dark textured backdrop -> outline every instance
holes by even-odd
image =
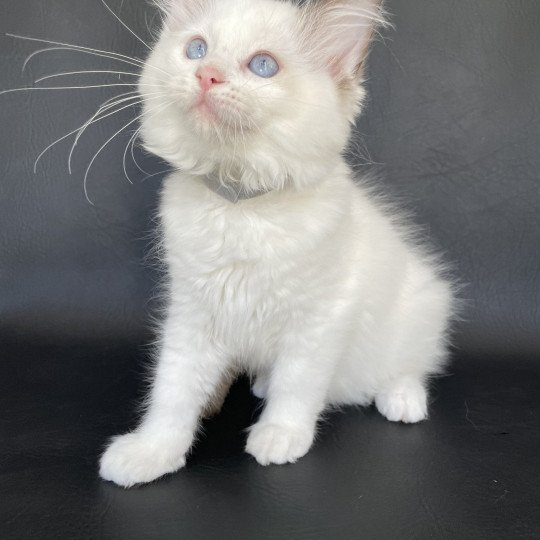
[[[540,4],[533,0],[450,2],[423,0],[388,4],[398,31],[385,33],[385,41],[377,43],[371,58],[368,85],[371,97],[356,136],[361,142],[364,157],[376,162],[387,192],[405,201],[434,242],[455,265],[457,276],[468,285],[463,294],[469,303],[457,342],[464,347],[492,355],[517,350],[539,351],[540,345],[539,277],[540,253],[539,170],[540,38]],[[130,171],[134,186],[123,177],[121,158],[127,134],[109,146],[95,164],[87,182],[94,208],[85,201],[82,183],[84,169],[94,151],[130,118],[130,111],[97,125],[79,145],[72,176],[67,173],[68,140],[54,148],[42,161],[35,176],[32,171],[33,159],[52,141],[83,123],[105,98],[130,89],[121,87],[114,89],[26,93],[1,96],[0,162],[3,168],[0,190],[0,247],[0,309],[3,331],[58,340],[89,338],[137,339],[145,329],[146,302],[153,285],[153,273],[142,263],[159,185],[159,176],[148,179],[133,166]],[[2,0],[0,30],[144,56],[145,48],[122,28],[97,0]],[[1,87],[26,86],[38,75],[83,69],[132,69],[129,65],[62,50],[36,57],[22,76],[21,67],[27,54],[43,45],[0,37]],[[144,18],[151,24],[152,12],[143,1],[126,3],[120,15],[145,38],[150,39]],[[90,75],[51,80],[55,84],[115,82],[114,76]],[[160,171],[153,160],[144,159],[150,173]]]
[[[438,382],[432,422],[406,430],[383,422],[370,411],[334,416],[314,451],[295,467],[259,469],[243,455],[241,429],[249,424],[254,404],[241,384],[195,452],[191,468],[155,486],[126,494],[95,479],[95,460],[106,437],[133,423],[133,403],[138,395],[146,343],[152,338],[147,323],[158,273],[143,260],[149,246],[161,177],[148,178],[130,164],[131,185],[123,175],[121,158],[129,133],[112,142],[95,163],[87,185],[94,207],[85,200],[82,181],[86,164],[102,143],[133,116],[127,112],[93,127],[77,148],[72,176],[67,173],[68,141],[61,143],[45,156],[33,175],[33,161],[45,146],[84,122],[105,99],[128,88],[0,94],[0,398],[2,402],[1,522],[9,534],[53,536],[62,529],[64,536],[209,534],[235,528],[248,534],[325,534],[446,535],[458,529],[462,535],[539,533],[538,516],[529,505],[539,493],[533,481],[540,472],[535,444],[539,444],[538,393],[540,354],[540,2],[533,0],[394,0],[387,3],[396,27],[375,45],[368,70],[370,99],[354,137],[363,157],[355,159],[358,170],[368,170],[371,160],[386,190],[412,211],[434,245],[444,252],[465,285],[465,321],[457,328],[453,376]],[[0,0],[0,30],[144,57],[145,48],[123,29],[97,0]],[[27,85],[40,75],[83,69],[122,69],[132,66],[73,52],[59,51],[36,56],[22,75],[21,66],[29,53],[44,46],[0,36],[0,89]],[[144,1],[109,2],[145,40],[155,14]],[[119,80],[112,77],[86,75],[49,81],[56,84]],[[152,174],[164,169],[164,164],[137,151],[140,164]],[[153,517],[139,523],[140,512],[151,511]]]

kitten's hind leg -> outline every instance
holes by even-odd
[[[251,389],[254,396],[260,399],[266,399],[270,383],[270,373],[266,371],[262,371],[257,374],[254,382]]]
[[[423,382],[419,379],[412,376],[405,376],[393,380],[376,394],[375,399],[375,404],[379,412],[389,420],[394,422],[415,423],[426,419],[428,415],[427,412],[427,393]]]

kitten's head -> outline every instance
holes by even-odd
[[[347,143],[351,124],[359,110],[364,94],[361,84],[364,63],[373,33],[384,22],[380,0],[308,0],[299,7],[290,2],[277,0],[157,0],[164,14],[164,24],[158,41],[143,70],[139,91],[144,96],[143,139],[147,148],[179,169],[196,174],[220,173],[232,181],[242,182],[247,189],[277,189],[292,182],[298,187],[316,181],[334,164]]]

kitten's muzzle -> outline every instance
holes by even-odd
[[[199,68],[195,74],[196,78],[198,79],[201,90],[205,93],[215,86],[226,82],[225,75],[217,68],[213,66],[205,66]]]

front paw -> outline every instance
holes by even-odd
[[[104,479],[115,483],[120,486],[127,488],[137,484],[150,482],[168,473],[173,473],[185,465],[185,450],[180,446],[169,441],[154,439],[142,433],[131,433],[122,436],[116,437],[101,457],[99,474]]]
[[[251,428],[246,447],[246,452],[252,455],[261,465],[291,463],[296,461],[307,453],[312,444],[314,437],[314,429],[294,428],[280,424],[264,423],[257,423]]]

